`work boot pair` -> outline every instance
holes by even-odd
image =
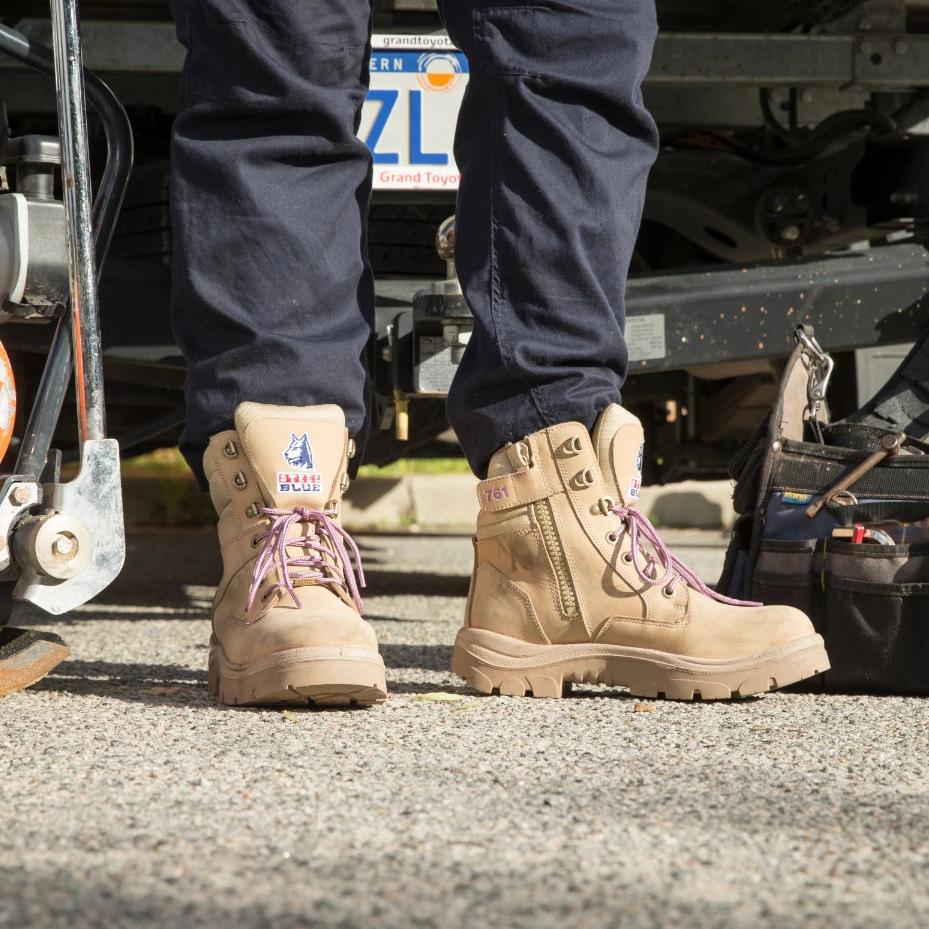
[[[669,551],[638,506],[644,435],[638,419],[616,404],[603,411],[592,433],[576,422],[556,425],[503,448],[491,460],[487,479],[478,484],[480,507],[475,542],[475,563],[464,624],[454,646],[451,669],[482,693],[560,697],[571,681],[627,686],[634,695],[690,700],[747,696],[793,683],[829,668],[823,642],[803,613],[789,607],[746,604],[714,593]],[[359,588],[365,586],[358,549],[340,524],[339,511],[353,447],[338,406],[293,408],[244,403],[236,412],[234,430],[213,436],[204,460],[216,513],[225,572],[214,603],[209,672],[210,689],[226,704],[267,704],[370,705],[386,699],[385,671],[373,629],[363,620]]]

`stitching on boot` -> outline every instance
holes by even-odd
[[[486,562],[479,567],[477,573],[478,577],[482,572],[490,572],[509,590],[515,594],[524,607],[526,619],[534,626],[540,637],[543,644],[552,644],[545,631],[534,609],[530,595],[507,577],[493,565]]]
[[[639,625],[646,625],[653,628],[684,628],[690,624],[690,617],[682,611],[677,611],[679,614],[677,619],[672,622],[664,622],[651,618],[651,614],[644,618],[640,617],[630,617],[618,615],[612,615],[605,618],[596,636],[598,640],[612,624],[621,623],[631,623]],[[646,609],[649,606],[646,600]]]
[[[216,454],[216,450],[215,446],[211,446],[211,453],[214,458],[215,473],[218,473],[223,487],[226,492],[228,502],[224,508],[223,513],[228,512],[232,507],[232,511],[235,515],[236,524],[241,527],[241,520],[233,502],[234,498],[233,491],[229,481],[228,476]]]

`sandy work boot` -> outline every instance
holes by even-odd
[[[591,436],[581,424],[570,422],[542,430],[499,451],[491,461],[488,479],[478,485],[480,506],[475,543],[475,564],[464,627],[457,636],[451,669],[483,693],[559,697],[568,682],[595,682],[628,687],[634,695],[690,700],[747,696],[793,683],[829,668],[823,641],[804,614],[790,607],[747,604],[715,594],[669,552],[646,517],[637,508],[643,449],[643,429],[636,418],[616,404],[603,411]]]
[[[216,511],[224,571],[213,605],[209,669],[209,688],[226,704],[314,703],[324,705],[369,705],[386,699],[385,671],[373,629],[362,619],[359,587],[364,585],[358,549],[339,523],[339,503],[348,483],[346,468],[354,449],[338,406],[282,407],[243,402],[235,412],[235,429],[212,436],[203,461]]]

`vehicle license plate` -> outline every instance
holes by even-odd
[[[469,69],[466,57],[443,35],[377,35],[373,36],[370,66],[370,90],[363,108],[359,136],[373,152],[374,188],[378,190],[456,190],[460,179],[453,152],[455,125],[467,82]]]

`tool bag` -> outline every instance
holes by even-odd
[[[829,421],[826,393],[833,362],[817,343],[809,326],[796,329],[797,345],[786,366],[772,411],[751,440],[731,463],[737,518],[718,589],[729,596],[797,607],[806,613],[825,640],[832,667],[814,685],[831,691],[870,691],[916,694],[929,694],[929,333],[920,340],[877,396],[853,415],[835,423]]]

